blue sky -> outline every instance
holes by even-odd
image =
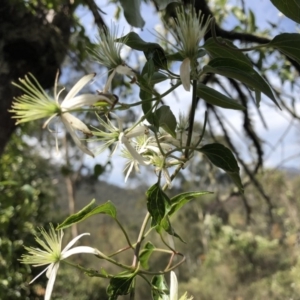
[[[300,142],[298,137],[300,136],[300,129],[299,124],[290,125],[290,121],[287,113],[278,109],[270,109],[271,100],[263,96],[260,110],[264,117],[269,129],[264,129],[254,106],[249,112],[253,116],[255,127],[259,133],[261,139],[266,142],[265,149],[266,158],[265,165],[270,167],[278,166],[282,160],[294,155],[299,154],[295,159],[285,162],[284,167],[291,167],[299,169],[300,165]],[[257,23],[260,28],[270,28],[269,21],[280,25],[279,31],[296,32],[295,23],[287,18],[281,16],[277,9],[271,4],[269,0],[255,0],[249,1],[245,0],[246,9],[251,8],[256,16]],[[234,130],[228,127],[241,153],[248,153],[249,145],[244,142],[243,135],[241,113],[236,111],[228,110],[222,110],[222,113],[231,124],[240,134],[236,134]],[[142,4],[142,15],[146,23],[144,30],[133,28],[142,38],[148,41],[155,41],[156,37],[152,34],[156,25],[159,23],[159,19],[155,14],[155,8],[151,5]],[[180,102],[172,95],[168,96],[165,100],[167,104],[171,105],[174,114],[178,117],[179,111],[184,111],[188,112],[189,106],[185,103],[189,103],[191,95],[180,87],[176,92],[180,97]],[[114,166],[113,172],[106,178],[109,182],[120,185],[124,185],[124,178],[119,167],[123,168],[125,161],[118,156],[114,156],[113,162]],[[88,32],[92,38],[97,36],[97,28],[94,24],[93,17],[88,10],[81,8],[78,12],[78,16],[80,17]],[[114,15],[116,6],[113,4],[103,5],[103,1],[97,1],[99,5],[101,3],[101,9],[107,13],[104,17],[105,22],[109,25],[114,21],[112,17]],[[132,29],[127,23],[121,13],[121,19],[118,21],[120,32],[128,33]],[[103,153],[94,160],[86,159],[88,163],[92,165],[96,162],[100,163],[107,160],[107,154]],[[233,16],[225,22],[224,27],[229,30],[235,25]],[[202,120],[204,111],[201,105],[196,114],[196,119]],[[286,129],[290,128],[285,137],[279,146],[272,150],[278,143]],[[163,91],[167,89],[169,83],[164,83],[159,86],[159,90]],[[231,5],[240,5],[240,0],[231,0]],[[275,76],[272,80],[278,87],[281,84]],[[299,89],[296,88],[295,92],[299,94]],[[250,162],[250,157],[244,156],[247,160],[247,157]],[[288,86],[285,90],[290,92]]]

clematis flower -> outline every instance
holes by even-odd
[[[78,130],[88,135],[92,135],[92,134],[88,127],[81,120],[69,113],[70,112],[79,108],[92,105],[99,101],[104,101],[111,105],[111,100],[103,94],[99,95],[87,94],[76,96],[83,87],[94,78],[95,73],[93,73],[82,77],[67,94],[63,101],[59,104],[59,95],[65,89],[62,89],[57,93],[57,86],[58,74],[56,77],[54,89],[54,99],[48,96],[43,89],[34,76],[30,74],[23,79],[19,79],[20,85],[15,83],[13,84],[25,92],[22,96],[16,98],[12,105],[10,112],[14,114],[12,117],[17,119],[16,125],[18,124],[48,117],[43,126],[44,129],[51,121],[54,117],[59,116],[68,131],[72,137],[76,145],[84,152],[92,156],[94,156],[92,152],[81,142],[74,130]]]
[[[194,298],[192,297],[188,298],[186,293],[179,299],[178,296],[178,283],[176,275],[174,271],[171,271],[170,274],[170,293],[169,300],[192,300]]]
[[[203,38],[209,26],[210,22],[210,18],[204,19],[204,15],[200,12],[197,14],[193,6],[191,6],[187,9],[183,7],[176,7],[176,16],[175,25],[174,29],[171,29],[171,33],[177,43],[171,45],[180,53],[183,58],[183,61],[180,67],[180,76],[182,84],[185,90],[190,91],[190,74],[191,64],[194,64],[198,56],[199,46],[200,42]],[[163,40],[169,43],[161,34],[157,33]]]
[[[117,74],[132,76],[133,78],[132,82],[136,81],[136,76],[133,70],[128,66],[126,64],[121,57],[121,51],[124,45],[125,44],[116,42],[118,31],[118,26],[112,26],[111,32],[105,31],[101,29],[99,32],[99,40],[98,44],[94,50],[90,50],[91,54],[97,62],[104,66],[108,68],[110,74],[108,78],[107,82],[103,91],[105,93],[109,91],[113,77]]]
[[[24,247],[29,253],[22,255],[20,261],[25,264],[30,264],[35,267],[48,265],[42,272],[33,279],[30,283],[34,282],[39,276],[46,272],[46,275],[48,279],[44,300],[50,300],[53,288],[59,267],[60,261],[65,259],[72,255],[80,253],[87,253],[96,255],[99,254],[99,251],[91,247],[85,246],[80,246],[71,248],[81,237],[85,235],[89,235],[89,233],[84,233],[76,237],[68,243],[66,247],[62,251],[62,246],[63,230],[56,232],[52,224],[50,224],[50,232],[46,232],[44,228],[40,228],[40,232],[43,239],[36,236],[35,241],[40,245],[42,249],[30,247]]]

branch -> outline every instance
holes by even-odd
[[[95,1],[91,0],[86,0],[86,2],[92,13],[94,17],[94,20],[97,26],[102,29],[106,32],[107,32],[107,27],[103,19],[100,14],[100,12],[102,12],[100,8],[96,5]]]

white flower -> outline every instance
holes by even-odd
[[[176,275],[174,271],[171,271],[170,274],[170,293],[169,300],[178,300],[178,288],[178,283]],[[179,300],[191,300],[194,298],[192,297],[188,298],[187,295],[187,293],[185,293]]]
[[[134,159],[138,161],[139,164],[145,165],[144,159],[136,150],[131,143],[131,139],[136,137],[141,136],[146,134],[147,135],[149,131],[148,127],[144,125],[139,125],[135,124],[130,128],[124,131],[123,126],[121,119],[117,116],[111,112],[111,115],[115,117],[119,126],[117,127],[111,122],[106,115],[107,121],[106,123],[101,117],[98,117],[99,123],[103,126],[106,131],[101,130],[96,128],[96,131],[93,131],[92,134],[99,138],[91,140],[93,141],[97,140],[105,142],[100,148],[98,152],[99,153],[103,152],[106,149],[115,143],[116,143],[115,148],[114,146],[111,156],[116,151],[117,147],[121,144],[123,144]]]
[[[75,130],[79,130],[88,135],[92,135],[92,134],[88,127],[79,119],[68,113],[84,106],[89,106],[94,104],[99,101],[103,101],[110,104],[111,100],[107,97],[103,95],[84,94],[76,96],[83,87],[94,78],[95,74],[94,73],[82,77],[67,94],[63,101],[59,104],[59,95],[64,89],[60,90],[57,94],[57,86],[58,74],[56,78],[54,89],[54,99],[53,99],[47,95],[33,75],[25,76],[25,79],[18,79],[22,85],[14,84],[25,92],[21,97],[16,98],[12,105],[12,109],[10,111],[15,115],[12,117],[18,119],[16,124],[22,123],[42,118],[48,117],[42,128],[45,128],[55,116],[59,116],[78,147],[84,152],[92,156],[94,156],[92,152],[81,142],[75,131]]]
[[[87,253],[96,255],[99,254],[99,251],[91,247],[85,246],[79,246],[74,248],[70,248],[84,235],[89,235],[89,233],[84,233],[76,237],[68,243],[66,247],[62,250],[62,246],[63,230],[56,232],[52,224],[50,224],[50,230],[48,234],[44,228],[40,228],[41,236],[42,234],[43,239],[36,236],[36,240],[38,244],[42,247],[42,249],[30,247],[25,247],[29,254],[24,254],[21,258],[21,262],[25,264],[30,264],[34,266],[34,267],[48,265],[45,269],[30,282],[31,283],[37,279],[41,275],[45,272],[49,280],[47,284],[44,300],[50,300],[54,284],[59,266],[60,262],[65,259],[74,254],[83,253]]]
[[[126,65],[121,56],[121,51],[124,46],[125,42],[121,43],[116,42],[118,31],[118,27],[113,25],[111,31],[111,32],[106,31],[102,30],[99,30],[99,36],[100,36],[98,44],[95,49],[91,50],[90,51],[95,60],[101,64],[108,68],[110,74],[108,78],[107,82],[103,91],[105,93],[109,91],[111,84],[112,80],[116,73],[123,75],[132,76],[133,78],[132,82],[136,81],[136,76],[134,72],[130,67]]]

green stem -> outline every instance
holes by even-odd
[[[124,228],[119,221],[115,218],[114,220],[115,220],[122,231],[126,239],[128,244],[130,247],[130,248],[134,249],[134,248],[131,243],[128,235]]]

